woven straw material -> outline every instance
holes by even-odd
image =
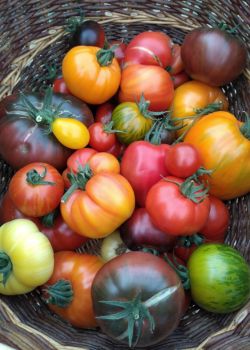
[[[46,72],[46,65],[54,63],[60,64],[63,56],[69,47],[67,43],[68,35],[63,28],[67,18],[78,15],[80,7],[87,18],[96,20],[103,25],[108,39],[123,39],[127,42],[138,33],[147,30],[161,30],[170,35],[176,43],[181,43],[186,32],[201,25],[213,24],[223,21],[232,26],[238,25],[238,33],[249,49],[250,23],[250,8],[246,0],[194,0],[184,1],[178,0],[122,1],[109,0],[105,1],[74,1],[70,2],[62,0],[0,0],[0,99],[16,90],[27,88],[36,90],[44,83],[41,78]],[[116,344],[99,331],[91,330],[81,330],[74,328],[49,311],[43,302],[37,290],[24,296],[10,297],[0,296],[0,341],[21,350],[80,349],[85,350],[114,350],[127,349],[127,346]],[[153,350],[170,350],[174,349],[245,350],[250,349],[250,304],[247,304],[241,311],[227,315],[216,315],[208,313],[192,305],[174,333],[161,343],[148,349]],[[228,202],[231,219],[226,242],[239,249],[246,259],[250,262],[250,195]],[[239,79],[223,88],[229,100],[231,112],[240,117],[250,110],[249,89],[250,72],[248,67]],[[0,195],[4,193],[13,171],[8,165],[0,160]],[[93,253],[98,253],[99,241],[90,241],[83,250]]]

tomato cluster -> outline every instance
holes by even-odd
[[[229,225],[229,211],[223,200],[235,198],[250,192],[250,128],[249,117],[244,123],[228,112],[229,104],[227,98],[220,87],[238,76],[245,67],[245,48],[237,39],[219,29],[198,28],[186,36],[182,45],[176,44],[166,33],[149,31],[138,34],[127,44],[121,41],[107,41],[103,27],[98,22],[85,20],[73,33],[68,51],[62,61],[62,74],[44,94],[22,92],[6,97],[0,104],[0,154],[15,170],[0,206],[0,276],[0,293],[10,295],[27,293],[40,285],[44,300],[52,310],[76,327],[85,328],[99,327],[109,336],[130,346],[149,346],[160,341],[174,331],[192,300],[205,310],[217,313],[233,312],[244,306],[250,295],[250,268],[237,250],[223,244]],[[83,253],[76,249],[88,244],[95,244],[98,239],[101,247],[99,255]],[[219,47],[232,55],[225,55],[223,67],[217,52]],[[199,54],[199,63],[193,59]]]

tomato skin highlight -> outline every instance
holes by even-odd
[[[105,102],[111,98],[117,91],[119,87],[121,76],[121,69],[115,57],[112,61],[112,63],[106,66],[101,66],[98,61],[96,55],[100,48],[92,46],[76,46],[67,52],[63,60],[62,67],[63,77],[69,90],[73,95],[86,102],[92,104],[100,104]]]
[[[199,306],[208,311],[216,313],[227,313],[235,311],[245,305],[249,298],[250,294],[250,271],[249,266],[245,260],[235,248],[222,244],[211,244],[203,244],[193,252],[188,261],[187,266],[189,271],[189,275],[191,287],[191,294],[193,299]]]

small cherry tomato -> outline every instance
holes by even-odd
[[[70,94],[70,91],[69,91],[65,82],[63,78],[61,77],[59,77],[55,79],[53,83],[53,92],[55,93]]]
[[[202,165],[201,159],[199,153],[195,147],[190,144],[184,142],[179,144],[171,145],[169,150],[165,159],[165,164],[166,168],[171,175],[182,178],[186,178],[194,174]]]
[[[109,126],[110,124],[105,125],[99,122],[94,122],[89,128],[90,139],[89,144],[91,147],[100,152],[104,152],[108,151],[111,147],[115,145],[116,141],[116,136],[115,134]]]
[[[84,45],[87,46],[96,46],[101,48],[104,46],[105,40],[105,33],[103,27],[97,22],[93,20],[86,20],[78,26],[72,37],[71,42],[72,46]]]
[[[100,105],[96,108],[95,121],[97,122],[101,122],[102,124],[106,124],[110,122],[111,121],[112,113],[115,107],[112,103],[108,102],[107,102]]]
[[[88,129],[83,123],[78,120],[71,118],[56,118],[52,125],[52,131],[55,136],[60,143],[65,146],[71,149],[79,149],[85,147],[89,142],[90,137]]]

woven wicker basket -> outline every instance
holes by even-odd
[[[144,30],[161,30],[170,35],[177,43],[181,43],[185,33],[198,26],[210,23],[224,21],[233,26],[239,24],[238,31],[245,43],[249,46],[250,26],[250,8],[246,0],[159,0],[117,1],[113,0],[99,1],[86,0],[82,1],[50,0],[43,1],[35,0],[0,0],[0,82],[0,99],[17,89],[30,88],[38,88],[42,83],[41,78],[47,70],[44,64],[59,63],[67,49],[67,34],[63,27],[67,18],[78,15],[80,7],[87,18],[95,19],[104,25],[108,39],[122,38],[127,42],[136,34]],[[28,350],[32,349],[41,350],[57,349],[74,350],[78,349],[101,350],[127,349],[128,347],[116,344],[99,331],[81,330],[73,328],[48,310],[37,291],[24,296],[14,297],[0,297],[0,341],[17,349]],[[217,316],[203,311],[193,304],[175,332],[163,342],[149,349],[155,350],[188,349],[250,350],[250,303],[237,313]],[[231,215],[231,222],[226,241],[239,249],[246,258],[250,260],[250,195],[236,199],[228,203]],[[240,117],[241,112],[250,110],[249,88],[250,72],[246,70],[238,80],[224,87],[230,103],[230,110]],[[12,169],[0,160],[0,194],[4,193],[9,179],[12,174]],[[85,249],[89,252],[98,252],[98,242],[92,240]]]

